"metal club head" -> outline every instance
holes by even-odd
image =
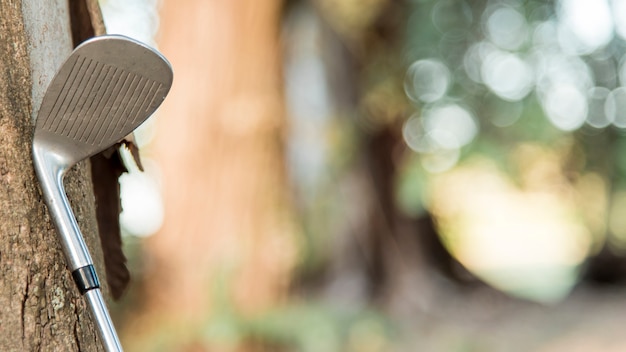
[[[44,96],[37,118],[33,143],[33,149],[38,152],[52,155],[57,166],[65,170],[69,168],[79,161],[97,153],[118,142],[146,120],[160,105],[166,96],[171,86],[173,77],[171,66],[163,56],[146,45],[129,38],[117,35],[106,35],[87,40],[76,48],[64,63],[51,82]]]

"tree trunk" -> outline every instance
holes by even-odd
[[[72,49],[67,2],[23,0],[4,1],[0,2],[0,307],[0,351],[96,351],[101,350],[92,321],[83,299],[76,288],[66,265],[57,234],[42,199],[31,161],[31,145],[35,115],[46,88],[55,71]],[[93,257],[98,271],[102,273],[102,256],[98,246],[93,193],[89,175],[88,163],[83,162],[73,169],[66,179],[66,189],[77,218]]]
[[[172,64],[175,77],[171,92],[160,111],[154,150],[160,166],[164,190],[165,218],[162,230],[148,241],[149,263],[153,264],[147,275],[147,306],[143,312],[149,312],[153,323],[155,314],[173,321],[179,319],[189,323],[207,319],[215,311],[216,291],[221,290],[231,301],[222,303],[242,314],[257,312],[272,305],[285,294],[294,255],[293,242],[289,235],[285,199],[287,189],[283,159],[284,124],[279,35],[281,1],[242,0],[238,1],[165,1],[161,10],[159,47]]]

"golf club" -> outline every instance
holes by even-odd
[[[87,40],[76,48],[61,67],[47,89],[37,116],[32,149],[34,167],[51,217],[59,233],[60,242],[70,270],[79,290],[86,298],[106,351],[123,351],[101,293],[99,281],[86,245],[66,196],[63,181],[65,173],[78,162],[100,152],[121,140],[147,119],[161,104],[171,87],[173,76],[171,66],[163,56],[148,46],[127,37],[116,35],[106,35]]]

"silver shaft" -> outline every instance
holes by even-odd
[[[53,153],[41,148],[34,142],[33,149],[34,166],[42,188],[43,194],[53,221],[57,227],[62,249],[67,259],[69,268],[72,272],[82,267],[94,265],[64,190],[63,179],[66,167],[55,158]],[[119,352],[123,351],[113,324],[99,288],[89,289],[84,294],[100,337],[107,352]]]
[[[100,289],[94,289],[87,291],[84,295],[91,309],[90,309],[95,322],[100,336],[102,340],[104,347],[107,352],[122,352],[123,350],[115,329],[102,296]]]
[[[66,257],[70,271],[89,265],[93,264],[92,260],[65,193],[63,182],[63,177],[66,170],[66,166],[59,162],[55,155],[35,142],[33,145],[33,155],[35,170],[39,179],[45,201],[46,201],[50,215],[54,223],[58,230],[61,246]]]

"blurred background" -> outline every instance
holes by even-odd
[[[129,351],[349,351],[626,351],[626,338],[621,329],[626,322],[626,50],[626,0],[287,0],[187,1],[159,0],[100,0],[108,32],[125,34],[156,47],[169,59],[175,72],[173,89],[160,110],[138,133],[145,173],[135,169],[121,177],[124,241],[134,281],[123,299],[113,305],[115,320]]]

